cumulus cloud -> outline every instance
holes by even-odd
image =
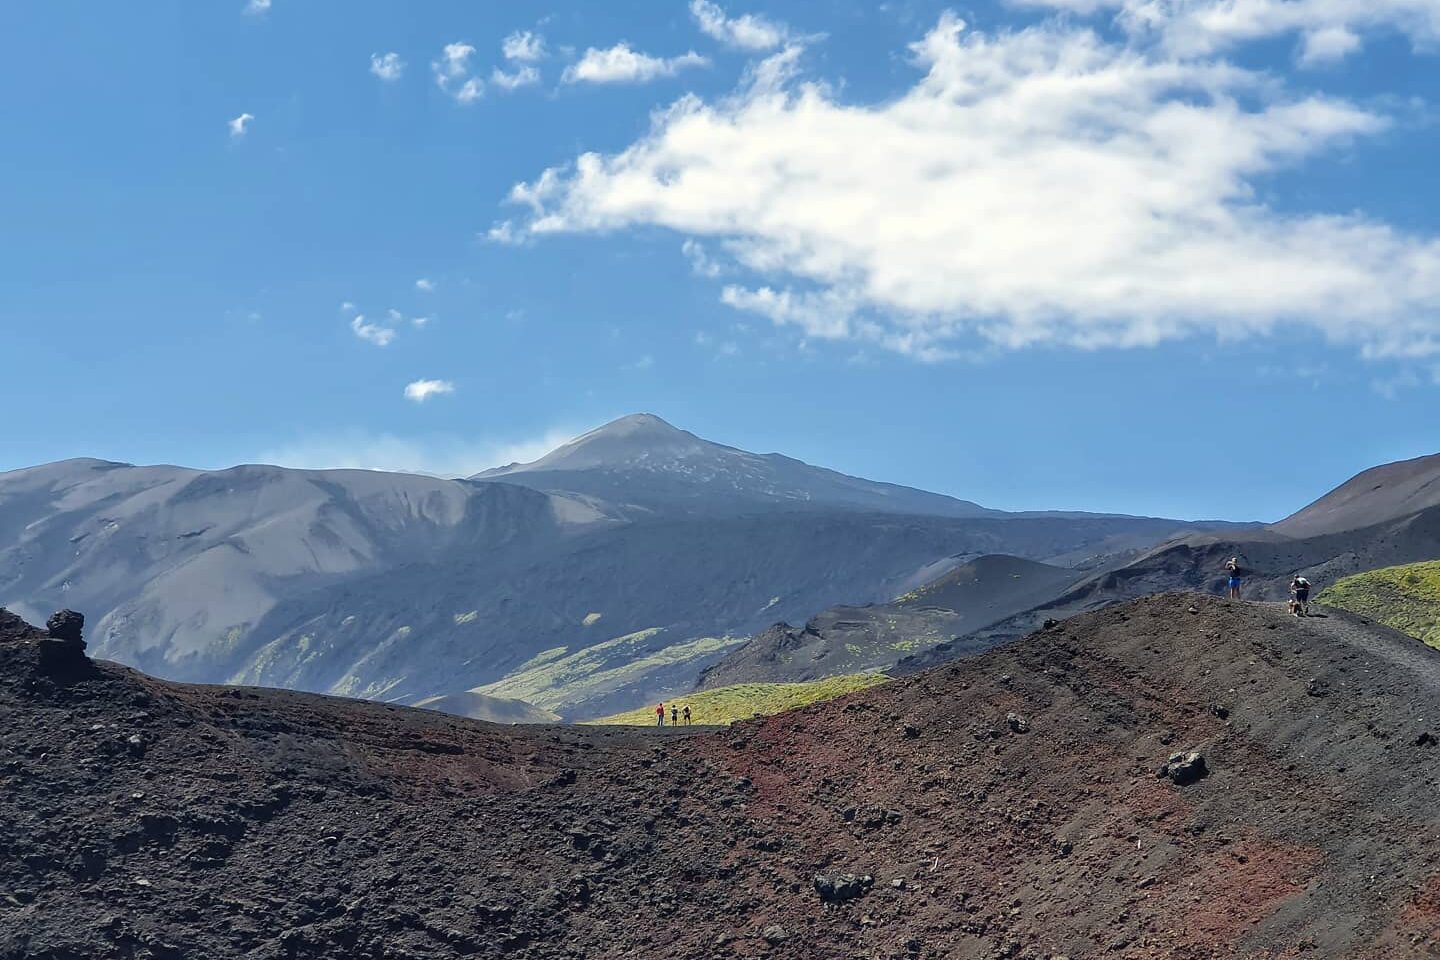
[[[1278,36],[1299,36],[1302,63],[1318,63],[1342,57],[1361,47],[1361,31],[1394,30],[1410,36],[1415,43],[1432,43],[1440,39],[1440,5],[1433,0],[1011,0],[1019,5],[1067,10],[1084,16],[1103,11],[1115,13],[1121,26],[1135,36],[1157,38],[1170,52],[1182,56],[1204,56],[1249,41]]]
[[[691,0],[690,12],[700,30],[722,44],[744,50],[761,51],[773,49],[785,42],[787,35],[785,28],[760,16],[748,14],[733,18],[729,17],[721,6],[711,0]]]
[[[387,327],[366,320],[364,314],[356,314],[351,321],[350,326],[355,336],[362,340],[380,347],[388,346],[395,339],[396,331],[392,328]]]
[[[1201,333],[1227,339],[1264,335],[1288,324],[1359,346],[1370,357],[1440,354],[1440,241],[1362,216],[1275,211],[1256,199],[1258,180],[1387,128],[1387,117],[1344,99],[1288,93],[1275,79],[1219,60],[1193,59],[1107,40],[1081,24],[1054,22],[992,36],[971,32],[949,13],[911,50],[919,75],[911,89],[875,104],[846,103],[832,89],[797,78],[793,49],[760,64],[746,88],[711,103],[690,95],[655,115],[649,132],[616,154],[587,153],[514,188],[510,199],[531,209],[515,230],[529,237],[661,226],[694,240],[718,240],[736,263],[765,281],[725,286],[723,301],[818,338],[864,340],[924,359],[1040,344],[1087,348],[1144,346]]]
[[[445,477],[466,477],[490,468],[537,459],[583,431],[552,429],[530,437],[476,441],[445,436],[410,438],[352,430],[331,436],[309,436],[238,458],[247,462],[262,462],[303,469],[368,469],[415,473]]]
[[[502,53],[506,60],[522,62],[534,62],[544,59],[548,54],[543,36],[530,31],[516,31],[506,37],[502,43]]]
[[[248,131],[248,128],[255,118],[252,114],[246,112],[226,122],[232,139],[240,139],[244,137]]]
[[[402,76],[406,65],[397,52],[390,52],[383,54],[372,54],[370,61],[370,71],[373,75],[386,82],[398,81]]]
[[[460,42],[445,45],[439,58],[432,62],[432,70],[438,87],[460,103],[467,104],[480,99],[484,92],[484,82],[478,77],[471,75],[470,60],[476,51],[474,46]]]
[[[407,384],[404,390],[404,396],[411,401],[418,403],[423,403],[433,396],[449,395],[455,393],[455,388],[452,382],[444,380],[432,379],[420,379]]]
[[[567,83],[638,83],[675,75],[684,68],[707,65],[709,60],[693,51],[671,58],[656,57],[634,50],[625,41],[607,49],[588,48],[579,61],[565,70],[562,80]]]
[[[434,292],[436,285],[431,279],[422,277],[415,281],[415,286],[418,291],[427,293]]]

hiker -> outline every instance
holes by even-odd
[[[657,726],[663,727],[665,723],[665,708],[663,703],[661,703],[656,707],[657,722]]]
[[[671,710],[671,725],[678,725],[679,719],[679,714],[678,707],[672,703],[670,710]]]
[[[1231,557],[1225,564],[1225,568],[1228,574],[1228,595],[1230,599],[1237,600],[1241,599],[1242,570],[1237,557]]]
[[[687,726],[691,725],[691,709],[689,705],[686,705],[683,710],[683,714],[684,724]]]
[[[1311,586],[1309,580],[1297,573],[1290,584],[1294,604],[1293,611],[1295,615],[1301,617],[1308,616],[1308,603]]]

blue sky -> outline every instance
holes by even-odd
[[[0,322],[7,382],[0,470],[78,455],[215,467],[254,460],[460,472],[538,454],[552,442],[622,414],[646,410],[711,439],[1012,508],[1085,508],[1195,517],[1278,518],[1369,464],[1440,450],[1440,203],[1432,173],[1440,145],[1440,3],[1435,0],[1029,0],[1007,3],[530,3],[192,0],[118,5],[39,0],[0,7],[0,257]]]

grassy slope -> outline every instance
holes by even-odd
[[[744,638],[698,638],[665,645],[659,627],[617,637],[569,654],[565,647],[544,651],[499,681],[475,688],[473,692],[490,696],[523,700],[539,708],[554,710],[586,698],[642,681],[649,673],[669,667],[680,666],[745,642]]]
[[[1416,637],[1432,646],[1440,647],[1440,561],[1429,561],[1375,570],[1342,579],[1318,595],[1318,602],[1366,616]]]
[[[886,682],[889,678],[882,674],[852,674],[799,683],[747,683],[692,693],[672,700],[681,709],[688,705],[692,711],[692,722],[699,724],[727,724],[756,715],[770,715],[825,700]],[[655,722],[654,704],[591,722],[597,724],[626,725],[649,725]]]

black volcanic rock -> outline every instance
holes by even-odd
[[[46,635],[43,631],[26,622],[19,616],[0,606],[0,642],[37,639]]]
[[[150,958],[385,958],[574,960],[580,957],[1125,957],[1149,960],[1273,960],[1278,957],[1432,960],[1440,949],[1440,842],[1435,821],[1433,717],[1440,716],[1440,655],[1412,639],[1345,615],[1300,620],[1275,607],[1175,594],[1088,614],[972,660],[715,734],[672,728],[505,727],[388,705],[281,691],[168,684],[106,662],[62,689],[34,673],[36,640],[0,645],[0,959],[146,960]],[[1204,750],[1212,778],[1180,790],[1153,776],[1163,737]],[[963,730],[1010,710],[1031,719],[1039,735],[972,739]],[[1304,680],[1343,665],[1344,696],[1307,698]],[[896,718],[925,717],[921,737],[896,737]],[[1250,723],[1226,724],[1209,710],[1221,698]]]
[[[83,614],[68,609],[59,611],[51,616],[47,621],[46,630],[50,638],[61,641],[76,647],[82,651],[86,648],[83,638],[83,630],[85,619]]]

